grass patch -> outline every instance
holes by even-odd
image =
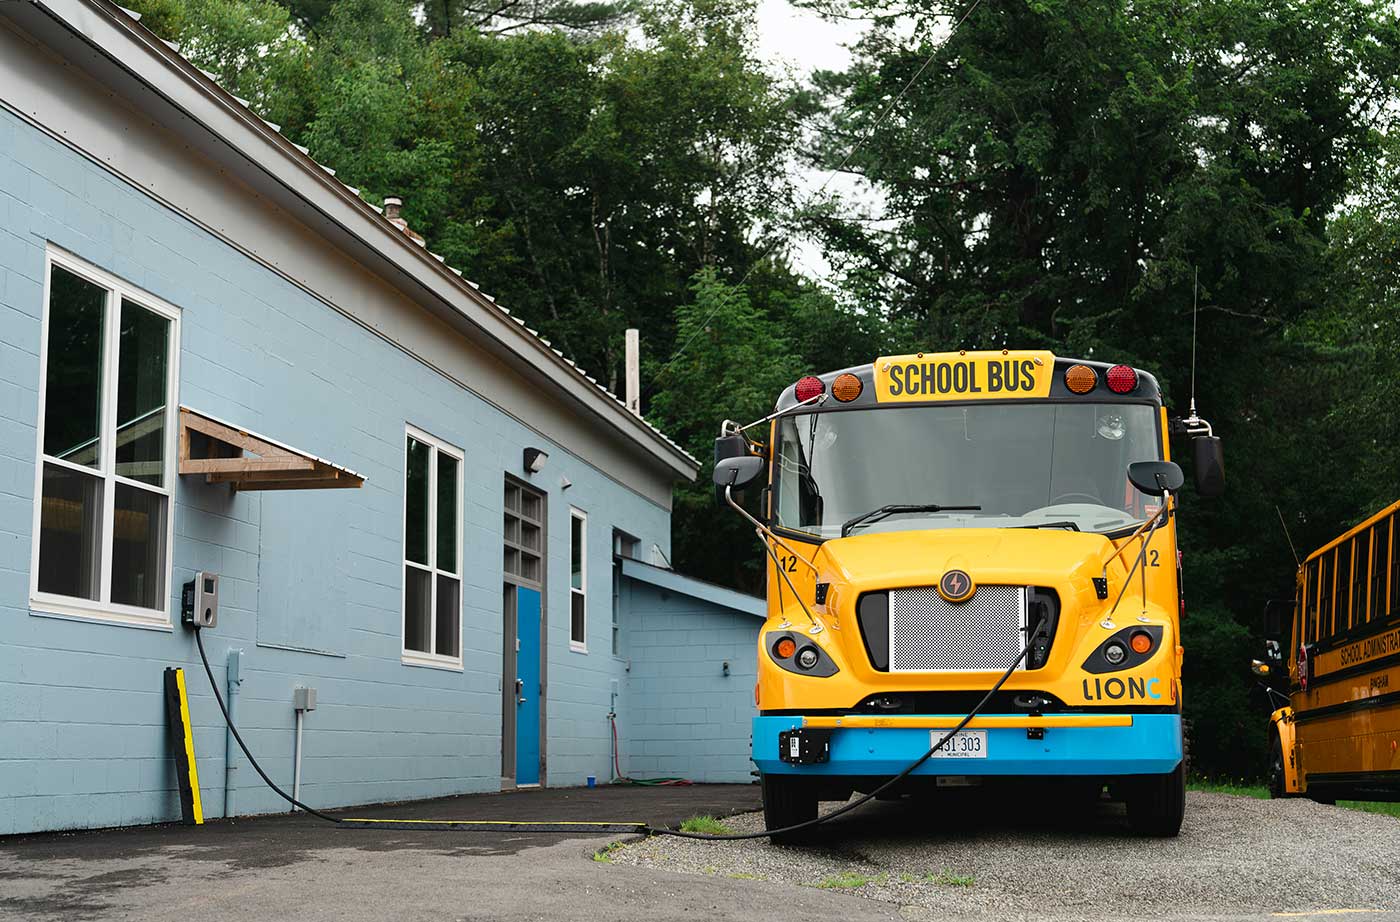
[[[732,873],[727,876],[733,879],[744,880],[767,880],[762,875],[739,872],[737,873]]]
[[[1359,811],[1392,816],[1400,818],[1400,803],[1378,802],[1338,801],[1338,806]]]
[[[906,874],[901,875],[901,880],[906,883],[927,883],[940,886],[957,887],[971,887],[975,885],[975,875],[958,875],[946,869],[938,873],[928,872],[920,875]]]
[[[712,835],[722,835],[731,834],[732,830],[723,823],[711,816],[706,815],[693,817],[685,820],[680,827],[680,831]]]
[[[1242,782],[1196,780],[1187,785],[1190,790],[1227,794],[1262,799],[1269,799],[1269,791],[1264,785],[1250,784]],[[1337,806],[1358,811],[1400,817],[1400,803],[1354,801],[1350,800],[1337,801]]]
[[[1241,781],[1220,781],[1197,779],[1188,784],[1189,790],[1249,797],[1257,799],[1269,799],[1268,788],[1261,784],[1253,784]]]
[[[887,878],[887,874],[871,875],[856,872],[843,872],[826,878],[815,885],[819,889],[857,889],[866,885],[883,883]]]
[[[596,862],[605,863],[611,863],[612,859],[611,854],[623,847],[623,843],[619,841],[604,846],[597,851],[592,856],[592,860]]]

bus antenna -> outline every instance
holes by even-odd
[[[1193,282],[1193,318],[1192,341],[1191,374],[1191,381],[1189,407],[1189,416],[1192,420],[1197,418],[1196,403],[1196,365],[1197,343],[1198,299],[1199,277],[1199,266],[1193,266],[1194,275]]]
[[[1301,567],[1301,561],[1299,558],[1280,507],[1276,503],[1276,510],[1285,536],[1295,560],[1296,565]]]

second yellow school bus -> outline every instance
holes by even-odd
[[[786,828],[816,816],[817,802],[874,790],[916,763],[1007,674],[1006,682],[969,724],[909,775],[903,793],[940,783],[989,784],[1012,779],[1080,779],[1074,789],[1096,793],[1106,784],[1127,802],[1131,826],[1147,834],[1176,835],[1184,812],[1180,617],[1182,604],[1175,526],[1181,471],[1170,459],[1168,419],[1155,378],[1130,366],[1060,358],[1046,351],[916,353],[879,358],[871,364],[801,379],[783,392],[765,428],[727,425],[716,445],[716,486],[732,491],[751,481],[764,485],[756,525],[767,550],[768,618],[760,633],[752,758],[760,770],[768,828]],[[1216,493],[1224,477],[1218,442],[1203,421],[1193,418],[1185,428],[1198,436],[1198,489]]]
[[[1297,571],[1295,602],[1289,610],[1291,617],[1276,619],[1267,632],[1274,643],[1276,668],[1286,663],[1289,703],[1272,713],[1270,739],[1270,788],[1274,796],[1303,795],[1328,803],[1340,798],[1400,801],[1400,546],[1400,503],[1394,503],[1309,555]]]

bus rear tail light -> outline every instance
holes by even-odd
[[[800,379],[795,386],[795,397],[799,403],[808,401],[824,393],[826,387],[820,378],[808,375]]]
[[[1065,372],[1064,379],[1066,387],[1075,394],[1085,394],[1092,390],[1097,382],[1097,373],[1087,365],[1078,364],[1071,367]]]
[[[849,402],[860,396],[863,388],[862,382],[855,374],[843,373],[834,380],[831,391],[833,397],[837,400],[843,402]]]
[[[1118,394],[1128,394],[1138,387],[1138,373],[1130,366],[1120,364],[1110,368],[1106,375],[1106,381],[1110,390]]]

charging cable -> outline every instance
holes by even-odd
[[[689,832],[667,828],[648,828],[651,834],[712,841],[732,841],[756,839],[791,833],[813,828],[859,808],[906,778],[924,764],[977,716],[1025,658],[1031,649],[1032,643],[1028,643],[989,691],[961,721],[920,757],[897,775],[858,799],[850,802],[831,812],[807,821],[776,829],[767,829],[751,833],[719,834],[708,834]]]
[[[341,824],[341,820],[318,811],[298,801],[275,784],[255,759],[233,723],[220,693],[203,646],[201,627],[195,624],[194,629],[198,650],[212,690],[227,725],[242,751],[264,782],[276,793],[289,803],[310,815],[334,824]]]

